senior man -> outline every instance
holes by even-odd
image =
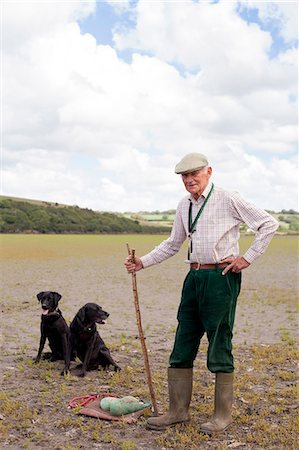
[[[238,193],[231,193],[215,186],[210,180],[212,170],[206,157],[199,153],[189,153],[175,166],[175,172],[180,175],[188,193],[179,203],[170,237],[149,253],[140,258],[136,256],[134,264],[129,256],[125,261],[125,267],[129,273],[160,263],[178,252],[185,239],[189,240],[187,261],[190,266],[190,270],[185,278],[177,317],[178,321],[174,345],[169,361],[168,375],[169,411],[161,416],[148,418],[147,427],[154,430],[162,430],[177,423],[190,421],[189,408],[192,394],[193,366],[202,336],[206,333],[208,338],[207,367],[215,376],[214,412],[210,421],[201,425],[201,431],[209,434],[225,430],[232,422],[232,416],[234,361],[232,351],[232,341],[236,304],[241,286],[241,272],[257,259],[266,249],[278,226],[277,222],[271,215],[242,199]],[[239,226],[243,223],[256,232],[255,239],[243,256],[239,256]]]

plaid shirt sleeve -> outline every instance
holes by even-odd
[[[231,207],[232,215],[244,223],[256,233],[255,238],[252,244],[243,256],[247,262],[251,263],[264,253],[279,225],[276,219],[273,218],[270,214],[263,210],[258,208],[250,203],[241,198],[239,194],[233,193],[231,196]]]
[[[179,204],[176,213],[171,233],[169,238],[165,240],[153,250],[149,253],[141,258],[142,263],[144,268],[148,267],[155,264],[159,263],[169,258],[175,254],[180,250],[181,246],[187,237],[187,233],[184,225],[183,220],[185,210],[184,205],[186,201],[185,197]]]

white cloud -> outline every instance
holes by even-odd
[[[130,11],[131,7],[131,3],[130,0],[106,0],[106,3],[110,5],[114,10],[117,14],[122,14],[128,11]]]
[[[263,21],[268,23],[274,20],[278,27],[279,27],[281,36],[285,39],[286,42],[290,42],[294,41],[298,39],[298,3],[295,1],[265,1],[251,0],[247,0],[244,2],[242,1],[246,7],[253,8],[257,8],[259,17]]]
[[[2,8],[3,20],[3,43],[6,49],[13,50],[14,47],[19,48],[24,44],[37,36],[41,36],[61,27],[68,23],[83,19],[95,11],[96,5],[96,0],[80,1],[67,1],[55,2],[48,0],[37,0],[33,1],[27,0],[12,0],[3,2]]]
[[[276,89],[280,88],[281,82],[287,85],[297,86],[297,77],[292,68],[275,61],[269,61],[267,53],[270,49],[272,42],[270,33],[262,30],[255,24],[247,24],[237,13],[237,2],[227,2],[223,1],[216,4],[188,2],[168,3],[159,2],[155,3],[139,2],[136,7],[137,20],[135,29],[123,30],[114,34],[114,38],[117,48],[121,49],[132,48],[150,52],[165,61],[183,65],[189,70],[197,70],[202,72],[200,83],[202,89],[212,94],[227,94],[239,96],[245,91],[250,92],[258,88],[270,86]]]
[[[238,15],[236,10],[237,2],[221,2],[212,5],[207,3],[196,3],[191,1],[174,3],[160,2],[155,3],[139,2],[136,7],[137,21],[135,29],[124,30],[114,35],[117,48],[137,48],[150,51],[163,60],[181,63],[191,69],[195,67],[201,68],[207,61],[212,65],[227,62],[232,58],[232,63],[243,63],[247,66],[252,63],[251,54],[257,62],[264,60],[266,51],[271,46],[271,38],[269,34],[260,30],[256,24],[247,25]]]
[[[221,2],[217,4],[197,3],[138,2],[136,10],[136,28],[114,34],[117,46],[99,45],[91,34],[82,34],[77,20],[94,12],[95,2],[48,2],[35,8],[33,2],[15,3],[4,9],[5,30],[3,65],[4,84],[3,109],[6,113],[3,122],[6,166],[3,181],[4,194],[38,198],[108,210],[173,209],[184,192],[182,184],[173,172],[174,166],[184,153],[198,151],[208,155],[215,169],[215,178],[229,188],[234,189],[272,209],[296,208],[296,162],[293,157],[297,134],[296,72],[297,56],[293,48],[272,61],[267,57],[272,37],[254,24],[248,25],[237,15],[235,2]],[[94,169],[71,165],[77,154],[89,154],[94,164]],[[136,49],[130,62],[125,62],[118,56],[118,49],[131,46]],[[274,178],[283,189],[272,196]],[[253,189],[251,180],[263,188],[263,195]],[[133,6],[127,1],[123,10],[132,11]],[[183,72],[182,66],[187,67],[192,73]],[[223,154],[229,163],[223,165]],[[10,31],[19,27],[15,35]]]
[[[278,158],[262,160],[257,156],[247,154],[238,144],[230,142],[227,147],[230,148],[230,158],[226,160],[217,162],[214,171],[214,177],[217,183],[222,186],[231,191],[238,191],[243,197],[265,209],[273,209],[277,211],[284,209],[284,205],[291,205],[288,207],[298,210],[297,196],[298,188],[298,174],[296,161],[290,160],[278,159]]]
[[[31,149],[25,152],[9,152],[3,172],[3,180],[4,186],[9,186],[9,194],[14,196],[52,201],[56,201],[60,203],[73,204],[75,198],[80,196],[84,185],[83,180],[77,177],[67,169],[68,159],[65,153],[40,149]],[[69,187],[72,186],[71,193]]]

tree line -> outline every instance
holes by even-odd
[[[77,206],[65,206],[57,204],[44,202],[39,203],[32,203],[25,201],[6,198],[0,200],[0,233],[104,233],[110,234],[121,233],[164,233],[170,230],[166,227],[146,226],[140,225],[139,221],[129,219],[117,214],[106,212],[96,212],[87,208],[80,208]]]
[[[96,212],[87,208],[80,208],[77,206],[70,206],[54,203],[33,201],[22,199],[16,199],[8,197],[0,197],[0,233],[104,233],[110,234],[123,233],[142,233],[146,234],[169,233],[170,227],[162,226],[153,226],[141,224],[139,220],[145,220],[141,213],[130,218],[126,217],[122,214],[103,212]],[[299,233],[299,216],[297,211],[291,210],[283,210],[279,213],[269,212],[277,217],[280,223],[279,231],[291,233]],[[246,231],[246,225],[241,225],[241,232]],[[171,210],[163,213],[173,213],[176,211]],[[148,214],[158,213],[157,211]]]

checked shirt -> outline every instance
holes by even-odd
[[[246,201],[236,192],[231,193],[215,186],[208,200],[192,234],[192,252],[187,263],[196,262],[203,264],[218,263],[225,258],[239,256],[239,226],[244,223],[255,232],[255,239],[243,256],[247,262],[251,263],[264,253],[278,227],[278,223],[270,214]],[[192,202],[192,221],[195,218],[212,186],[211,181],[197,201],[190,194],[184,197],[178,205],[174,222],[170,237],[149,253],[140,258],[144,268],[161,262],[171,257],[179,251],[183,243],[188,237],[188,217],[190,202]]]

